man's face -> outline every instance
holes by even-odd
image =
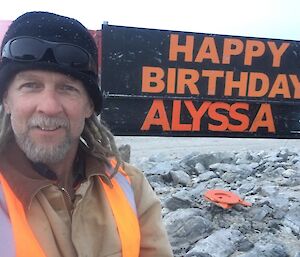
[[[81,81],[72,78],[61,73],[37,70],[33,71],[31,70],[18,73],[8,88],[3,100],[5,111],[11,115],[11,122],[13,131],[17,142],[28,158],[35,162],[52,163],[56,163],[64,159],[69,150],[76,150],[78,145],[79,139],[84,127],[85,119],[91,116],[93,112],[93,108]]]

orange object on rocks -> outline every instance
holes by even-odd
[[[243,200],[237,195],[229,191],[221,190],[208,190],[204,195],[204,197],[205,199],[210,201],[221,207],[225,209],[229,209],[233,207],[235,205],[240,204],[246,206],[251,206],[252,204]]]

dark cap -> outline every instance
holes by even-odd
[[[64,65],[53,59],[40,58],[39,60],[28,61],[24,61],[16,59],[3,57],[0,64],[0,98],[1,100],[8,85],[17,73],[21,71],[39,69],[60,72],[73,77],[82,81],[88,93],[94,104],[95,112],[99,114],[102,108],[102,94],[99,87],[98,70],[98,50],[95,41],[87,28],[82,25],[78,20],[48,12],[29,12],[22,15],[12,22],[5,35],[1,47],[1,54],[6,43],[9,42],[13,39],[21,37],[28,37],[48,41],[48,42],[68,44],[73,45],[85,50],[94,63],[96,68],[92,70],[81,69],[68,65]]]

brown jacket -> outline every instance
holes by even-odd
[[[121,257],[121,246],[115,223],[109,206],[106,200],[103,189],[98,178],[99,174],[109,184],[109,179],[103,173],[104,165],[90,156],[86,156],[86,165],[85,170],[86,178],[76,189],[73,203],[65,191],[61,190],[53,181],[47,179],[37,173],[19,148],[13,142],[0,157],[0,169],[3,175],[23,204],[31,227],[39,242],[48,257]],[[141,242],[140,257],[169,257],[173,256],[161,218],[161,209],[159,200],[142,173],[132,166],[125,164],[125,170],[130,177],[134,191],[141,232]]]

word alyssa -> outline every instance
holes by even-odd
[[[245,103],[239,102],[231,104],[223,102],[215,102],[205,101],[197,109],[191,100],[172,100],[172,110],[169,118],[167,114],[165,102],[160,99],[154,100],[141,128],[144,131],[150,130],[151,126],[160,127],[164,131],[211,131],[246,132],[257,132],[260,128],[270,133],[276,133],[272,112],[270,104],[260,104],[253,120],[250,119],[249,110],[249,103]],[[189,123],[184,123],[181,121],[182,117],[188,117]]]

